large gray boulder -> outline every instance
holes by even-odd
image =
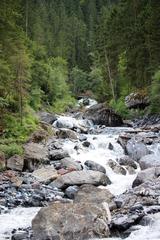
[[[12,170],[21,171],[23,170],[24,165],[24,161],[23,157],[22,157],[18,155],[15,155],[11,157],[12,158],[7,159],[7,168]]]
[[[97,171],[87,170],[85,171],[76,171],[68,173],[59,177],[54,181],[51,184],[51,186],[63,189],[67,188],[69,186],[76,185],[91,184],[97,186],[102,185],[106,186],[106,185],[111,183],[110,179],[103,173]]]
[[[44,166],[36,170],[32,173],[32,176],[36,178],[37,180],[38,181],[43,183],[47,183],[54,180],[58,177],[58,174],[54,167],[49,165],[50,166]]]
[[[106,173],[106,169],[101,165],[93,161],[89,160],[87,160],[87,162],[86,160],[84,164],[88,167],[89,170],[97,171],[101,172],[105,174]]]
[[[137,161],[139,161],[141,157],[145,156],[145,155],[149,154],[149,151],[145,144],[141,142],[136,140],[136,139],[133,138],[131,139],[127,142],[126,149],[127,154],[134,160]]]
[[[63,158],[65,159],[61,159],[60,163],[62,168],[69,169],[82,170],[82,168],[81,164],[75,161],[74,159],[70,158]]]
[[[49,124],[53,124],[55,120],[56,121],[57,120],[57,116],[53,113],[43,112],[39,112],[38,115],[41,121]]]
[[[75,131],[71,130],[72,129],[60,128],[56,133],[56,135],[60,138],[65,139],[67,138],[72,139],[76,139],[74,140],[78,139],[78,137]]]
[[[92,203],[83,202],[81,203],[64,203],[56,202],[47,207],[41,209],[33,220],[32,222],[33,236],[33,240],[46,240],[50,239],[55,240],[81,240],[93,238],[98,237],[102,238],[109,237],[108,218],[108,209],[106,209],[106,205],[101,204],[99,205]]]
[[[108,108],[104,105],[106,104],[97,104],[87,109],[83,116],[85,118],[93,121],[95,124],[109,126],[121,126],[123,123],[122,118],[110,108]]]
[[[149,98],[145,93],[141,92],[134,92],[136,93],[131,93],[131,94],[125,97],[125,105],[130,109],[134,108],[134,109],[138,108],[143,109],[150,104]]]
[[[139,162],[141,169],[145,169],[153,167],[160,167],[160,155],[154,154],[149,154],[147,155],[142,157]]]
[[[49,156],[50,160],[56,160],[54,161],[59,160],[60,160],[66,157],[70,157],[69,156],[68,152],[62,149],[54,149],[56,150],[52,150],[49,152]]]
[[[26,144],[24,147],[24,169],[27,170],[32,171],[36,168],[42,163],[48,161],[48,151],[46,147],[44,145],[36,143],[31,142],[31,143]]]

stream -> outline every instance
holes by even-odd
[[[118,136],[125,131],[129,131],[133,129],[125,127],[103,127],[95,126],[90,123],[86,123],[90,124],[90,132],[87,134],[79,134],[79,139],[83,138],[90,143],[88,147],[84,146],[80,140],[79,141],[68,139],[63,140],[63,149],[68,151],[70,157],[76,161],[80,161],[85,169],[86,166],[84,164],[86,160],[91,160],[102,165],[106,170],[106,174],[110,179],[112,183],[106,187],[100,185],[100,188],[105,188],[109,189],[112,194],[116,196],[123,193],[127,190],[131,188],[133,182],[137,175],[140,170],[138,164],[135,173],[130,174],[126,168],[126,175],[119,174],[112,170],[108,163],[111,158],[113,162],[117,163],[117,159],[118,159],[124,156],[124,151],[122,147],[117,142]],[[11,232],[15,229],[24,229],[31,226],[31,222],[34,217],[40,208],[38,207],[34,207],[26,208],[22,207],[18,207],[11,210],[5,210],[5,208],[1,211],[0,218],[0,240],[11,239]],[[160,213],[159,213],[149,215],[155,220],[149,225],[145,226],[136,225],[134,231],[125,239],[130,240],[160,240]],[[64,119],[70,124],[76,123],[77,124],[84,125],[86,124],[83,120],[78,120],[70,116],[61,116],[60,118]],[[122,238],[105,238],[108,240],[119,240]],[[110,149],[109,144],[113,147]],[[75,143],[77,147],[75,149]]]

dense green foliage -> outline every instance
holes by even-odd
[[[119,112],[126,116],[128,112],[124,104],[124,97],[128,94],[138,89],[146,89],[151,97],[151,108],[152,112],[159,112],[159,100],[160,90],[159,86],[160,46],[160,5],[158,1],[154,0],[150,1],[146,0],[84,0],[0,0],[0,7],[0,109],[1,113],[0,118],[0,130],[4,137],[10,138],[23,139],[36,127],[37,121],[31,109],[37,111],[44,108],[49,110],[58,112],[63,111],[74,105],[74,97],[89,92],[100,101],[105,101],[112,106]]]

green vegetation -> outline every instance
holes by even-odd
[[[124,97],[133,91],[139,89],[147,89],[151,97],[151,106],[150,111],[153,113],[159,113],[159,101],[160,89],[159,84],[160,74],[158,70],[160,66],[160,6],[159,1],[135,0],[39,0],[0,0],[0,101],[0,132],[3,142],[12,139],[18,144],[25,141],[30,133],[37,128],[38,124],[34,112],[44,109],[57,112],[62,112],[75,105],[75,98],[79,95],[89,93],[99,101],[105,101],[123,115],[127,117],[129,113],[124,104]]]

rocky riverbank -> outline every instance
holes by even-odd
[[[40,113],[40,117],[43,124],[52,124],[54,135],[49,137],[43,132],[35,133],[30,140],[24,147],[24,159],[18,156],[14,156],[6,161],[7,170],[3,171],[0,175],[0,223],[2,218],[10,217],[15,210],[23,208],[27,209],[37,209],[33,215],[32,227],[28,222],[24,227],[20,224],[19,227],[15,224],[15,229],[12,229],[12,233],[7,232],[6,237],[11,236],[12,240],[20,240],[32,239],[36,240],[55,239],[72,239],[81,240],[95,238],[103,238],[116,236],[127,237],[133,231],[132,227],[138,224],[142,225],[151,223],[152,221],[148,214],[155,213],[160,211],[160,130],[157,124],[154,128],[150,126],[141,128],[112,128],[107,126],[116,125],[116,119],[118,119],[117,125],[123,124],[120,118],[111,111],[106,111],[102,105],[96,116],[93,105],[93,111],[89,110],[82,116],[86,118],[77,119],[73,116],[57,116],[50,114]],[[94,125],[94,119],[101,118],[101,112],[103,117],[103,125]],[[104,112],[108,112],[107,119],[104,118]],[[0,160],[4,164],[3,155]],[[5,230],[3,233],[4,240],[6,230]]]

